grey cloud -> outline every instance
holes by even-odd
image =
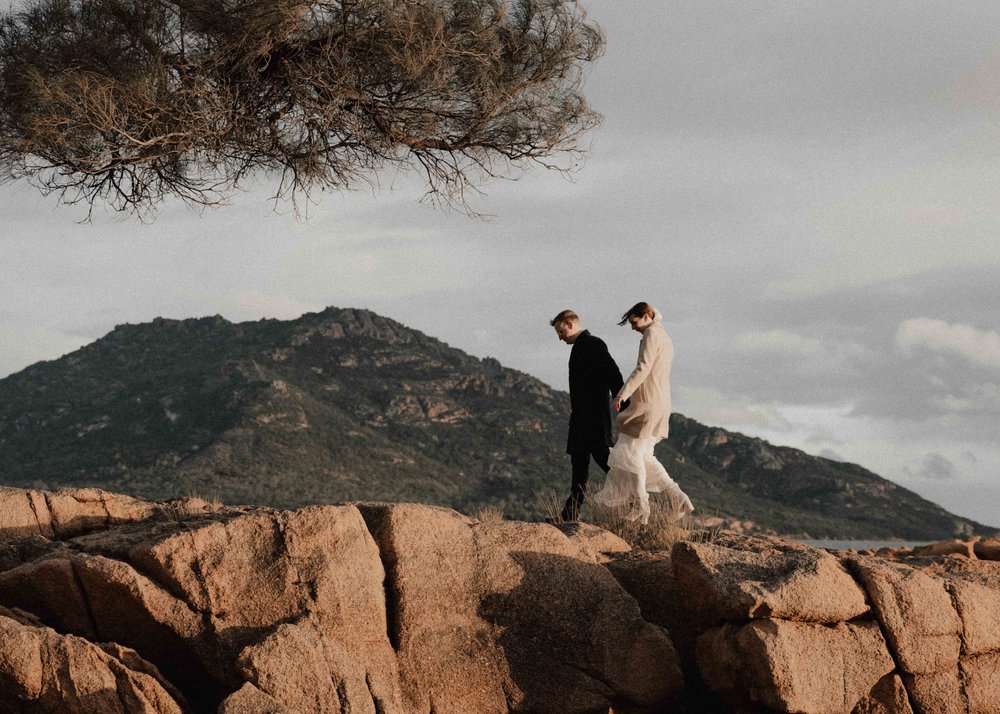
[[[845,442],[827,433],[814,433],[805,439],[805,443],[811,445],[823,445],[842,446]]]
[[[821,457],[831,460],[839,462],[846,462],[847,460],[835,451],[830,449],[823,449],[818,455]]]
[[[916,467],[904,466],[904,473],[908,476],[922,479],[939,480],[951,480],[957,476],[957,469],[955,464],[940,454],[934,453],[928,453]]]
[[[1000,313],[1000,279],[995,270],[985,268],[955,269],[818,296],[804,297],[773,297],[749,290],[704,296],[707,306],[704,318],[677,326],[681,344],[693,345],[695,352],[712,356],[686,365],[687,377],[700,384],[714,383],[726,391],[741,393],[758,400],[776,400],[794,405],[814,402],[855,403],[860,414],[916,420],[954,412],[959,399],[968,403],[969,414],[1000,414],[1000,407],[989,385],[995,381],[995,372],[951,354],[906,355],[898,352],[894,341],[899,324],[919,314],[941,315],[944,319],[967,321],[989,320],[978,324],[989,327]],[[820,344],[820,350],[815,354],[772,353],[757,355],[733,348],[741,333],[780,330]],[[683,308],[697,314],[697,302],[689,298]]]
[[[985,325],[995,324],[1000,306],[1000,274],[994,265],[941,268],[905,278],[888,280],[813,296],[769,296],[756,303],[760,318],[771,322],[781,319],[791,326],[827,327],[840,331],[847,330],[872,337],[890,335],[894,336],[899,324],[905,320],[920,315],[930,316],[950,322],[968,322]]]
[[[606,27],[610,51],[593,73],[592,81],[600,86],[601,94],[629,105],[637,115],[634,120],[674,129],[781,133],[784,141],[798,133],[822,138],[824,129],[839,124],[857,126],[850,134],[897,133],[901,123],[925,114],[928,86],[943,91],[979,56],[992,48],[998,26],[997,14],[985,3],[950,4],[937,2],[750,3],[702,2],[679,9],[677,4],[650,0],[622,5],[591,3],[591,13]],[[648,85],[650,97],[636,97],[619,78],[638,72]],[[828,135],[832,141],[843,140],[843,134]],[[633,22],[641,14],[646,22]]]
[[[991,330],[981,330],[972,325],[964,323],[949,323],[942,320],[920,317],[906,320],[900,325],[896,335],[897,348],[906,353],[921,349],[947,353],[960,356],[976,364],[1000,369],[1000,334]]]

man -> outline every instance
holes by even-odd
[[[571,492],[561,513],[562,521],[574,521],[578,519],[579,510],[585,498],[591,457],[604,472],[608,472],[609,447],[613,444],[610,406],[610,398],[620,390],[624,382],[619,369],[602,340],[581,328],[579,317],[572,310],[564,310],[550,321],[559,339],[572,346],[569,362],[569,383],[571,406],[567,451],[571,458],[572,470]]]

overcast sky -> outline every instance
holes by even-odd
[[[148,226],[98,210],[91,224],[80,224],[82,209],[59,206],[24,183],[0,186],[0,376],[71,351],[124,323],[219,314],[233,321],[293,317],[328,306],[370,308],[479,356],[490,356],[565,390],[567,350],[547,323],[561,308],[575,308],[589,329],[606,340],[625,374],[634,366],[638,336],[613,323],[633,303],[644,299],[661,309],[677,350],[673,373],[674,409],[698,420],[864,466],[962,515],[1000,527],[1000,7],[992,0],[960,2],[675,2],[663,0],[588,0],[582,3],[607,34],[607,53],[592,67],[584,90],[606,121],[590,135],[591,152],[573,180],[539,169],[515,181],[492,184],[472,207],[493,217],[485,222],[422,205],[420,188],[405,177],[385,175],[379,192],[322,195],[305,220],[272,205],[267,180],[221,209],[200,213],[168,204]]]

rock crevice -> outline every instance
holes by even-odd
[[[888,646],[887,651],[893,662],[894,672],[891,676],[899,679],[900,685],[894,693],[897,697],[900,692],[905,699],[905,705],[904,712],[914,712],[915,703],[912,699],[908,688],[902,685],[902,681],[896,673],[904,671],[895,648]],[[860,588],[865,592],[866,600],[870,603],[872,598],[865,589],[865,583],[858,570],[857,560],[848,558],[844,560],[844,566],[855,580]],[[890,643],[890,634],[886,625],[873,611],[870,618],[879,629],[885,641]]]

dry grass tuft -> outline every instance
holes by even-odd
[[[502,507],[490,505],[475,507],[469,516],[481,522],[499,522],[504,520],[504,515]]]
[[[698,518],[688,514],[675,522],[668,497],[664,494],[652,493],[649,498],[650,510],[649,522],[645,525],[629,520],[628,515],[631,510],[629,506],[606,507],[595,503],[589,498],[584,505],[589,512],[588,522],[620,537],[636,550],[649,551],[669,550],[678,542],[712,542],[720,529],[718,525],[706,528],[701,527]],[[554,494],[550,492],[539,496],[539,504],[546,517],[556,522],[561,522],[562,501]]]
[[[648,551],[669,550],[678,541],[689,540],[694,530],[694,522],[690,515],[678,520],[674,519],[669,499],[662,494],[649,494],[650,514],[648,524],[644,525],[629,519],[630,506],[621,506],[609,507],[590,502],[590,522],[617,535],[630,544],[635,549]]]
[[[556,523],[562,521],[561,514],[563,502],[555,492],[549,491],[538,495],[538,504],[544,515],[545,521]]]

